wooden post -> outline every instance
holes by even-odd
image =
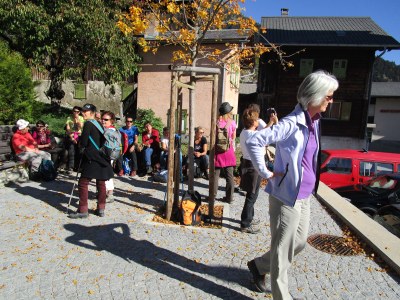
[[[170,107],[169,130],[170,130],[169,143],[169,153],[174,153],[174,149],[175,127],[175,113],[177,106],[177,98],[178,90],[176,82],[177,82],[177,72],[172,72],[171,96]],[[167,192],[166,215],[166,219],[169,220],[171,219],[172,210],[173,206],[173,197],[174,175],[174,159],[171,157],[168,161],[168,171]]]
[[[190,77],[190,82],[193,87],[193,89],[189,89],[189,133],[188,156],[188,163],[189,169],[188,167],[189,172],[188,185],[188,190],[193,190],[194,188],[194,129],[195,119],[196,119],[194,114],[195,110],[195,87],[196,83],[195,78],[196,74],[192,73]]]
[[[218,74],[214,74],[213,87],[212,99],[211,114],[211,121],[210,136],[209,169],[209,219],[212,221],[214,217],[214,209],[215,197],[214,192],[218,185],[215,181],[215,164],[214,160],[215,156],[216,131],[217,112],[218,90]]]

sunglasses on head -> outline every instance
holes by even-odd
[[[77,110],[73,110],[74,113],[79,113],[81,111]]]

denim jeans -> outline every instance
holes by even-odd
[[[146,167],[151,167],[152,163],[151,157],[152,157],[153,152],[153,148],[149,147],[142,150],[144,151]]]

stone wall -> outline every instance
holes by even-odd
[[[74,98],[75,89],[74,86],[75,81],[68,80],[63,83],[62,87],[65,93],[65,97],[62,99],[61,104],[64,107],[82,106],[86,103],[92,103],[100,110],[105,110],[112,111],[118,118],[121,114],[121,98],[122,92],[120,86],[116,85],[105,85],[104,82],[98,81],[89,81],[86,85],[86,99],[78,99]],[[51,101],[45,94],[50,84],[50,80],[40,80],[35,88],[38,100],[49,104]]]

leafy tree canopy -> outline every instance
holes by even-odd
[[[218,62],[229,59],[236,59],[241,61],[256,57],[271,49],[260,44],[251,46],[234,44],[227,44],[227,49],[223,50],[209,47],[205,42],[206,34],[211,30],[217,30],[234,28],[244,37],[252,37],[258,30],[255,21],[242,15],[244,0],[182,0],[178,1],[172,0],[135,0],[128,13],[122,14],[118,26],[125,35],[135,35],[138,39],[138,43],[144,51],[151,51],[156,52],[160,45],[171,45],[180,46],[173,54],[172,61],[195,65],[197,60],[205,58]],[[154,39],[146,39],[142,37],[149,28],[154,28],[157,34]]]
[[[49,71],[52,84],[48,93],[48,97],[62,99],[63,93],[59,94],[61,87],[61,80],[66,76],[85,79],[86,70],[89,66],[95,78],[103,80],[107,83],[123,81],[136,72],[139,58],[136,54],[132,39],[122,34],[116,25],[118,17],[121,13],[127,10],[131,1],[127,0],[115,0],[111,1],[93,0],[30,0],[24,1],[16,0],[0,1],[0,37],[7,41],[11,49],[20,52],[30,65],[40,68],[44,66]]]
[[[22,57],[17,53],[11,52],[5,43],[0,40],[0,124],[14,124],[20,117],[32,122],[32,110],[35,100],[34,85],[31,78],[31,74]]]

